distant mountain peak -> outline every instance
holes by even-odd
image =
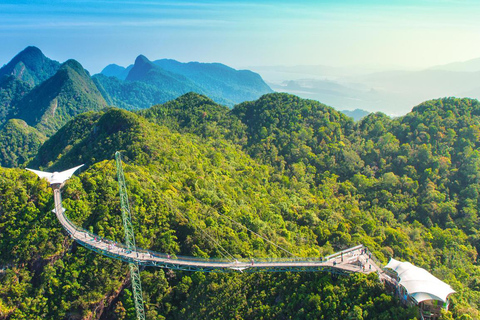
[[[153,66],[153,64],[148,58],[143,55],[140,55],[136,58],[135,62],[135,66],[140,66],[149,65]]]
[[[68,68],[72,69],[78,73],[83,74],[88,74],[88,73],[79,62],[73,59],[70,59],[68,60],[62,64],[60,69],[64,69]]]
[[[71,59],[63,63],[57,72],[51,77],[37,86],[31,91],[19,102],[18,107],[19,111],[18,118],[25,120],[29,125],[33,126],[46,135],[51,135],[68,121],[78,114],[83,112],[99,110],[108,105],[104,99],[88,73],[78,61]]]
[[[143,55],[139,55],[136,59],[133,67],[126,78],[126,80],[131,81],[139,81],[144,80],[144,79],[152,69],[158,69],[160,70],[161,68],[155,65]]]
[[[354,121],[359,121],[363,118],[370,114],[370,112],[360,109],[357,109],[353,110],[343,110],[339,111],[350,117],[354,119]]]
[[[34,56],[45,57],[43,53],[38,47],[33,46],[29,46],[27,47],[16,56],[23,56],[27,55]]]
[[[36,85],[52,76],[58,70],[60,63],[46,57],[39,48],[33,46],[29,46],[19,53],[6,65],[0,69],[0,77],[6,75],[11,75],[18,79],[29,83],[32,85]]]
[[[41,59],[45,58],[45,56],[42,51],[38,48],[34,46],[29,46],[27,47],[16,55],[12,60],[12,61],[16,62],[16,61],[24,59],[27,57],[39,59]]]
[[[189,79],[181,75],[164,70],[162,67],[155,64],[143,55],[139,55],[136,59],[133,67],[126,78],[129,81],[140,81],[150,83],[160,87],[171,86],[169,89],[175,88],[179,89],[181,94],[197,89]]]
[[[110,64],[104,68],[100,73],[108,77],[114,77],[121,80],[125,80],[128,75],[129,71],[133,68],[133,65],[129,65],[127,68],[120,66],[116,64]]]
[[[429,69],[432,70],[441,70],[445,71],[462,72],[480,72],[480,57],[473,59],[469,60],[460,62],[455,62],[447,64],[435,66]]]

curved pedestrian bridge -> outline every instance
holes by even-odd
[[[253,272],[307,271],[324,271],[334,273],[345,273],[360,272],[364,273],[381,272],[380,268],[371,258],[371,253],[362,245],[353,247],[323,258],[318,257],[310,258],[261,258],[232,260],[222,259],[205,259],[194,257],[180,257],[138,248],[134,250],[129,250],[121,243],[104,238],[78,227],[69,220],[62,205],[61,190],[61,184],[50,184],[54,191],[55,213],[61,224],[74,240],[91,250],[113,258],[146,266],[152,266],[180,270],[211,272],[230,272],[234,271]]]

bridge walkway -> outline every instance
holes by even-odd
[[[92,250],[110,257],[128,262],[135,262],[140,265],[151,266],[180,270],[211,272],[231,272],[235,271],[250,272],[310,271],[325,271],[342,274],[358,272],[368,274],[374,272],[379,274],[383,273],[381,267],[375,262],[367,248],[362,245],[353,247],[323,258],[277,258],[267,259],[263,258],[230,260],[222,259],[205,259],[193,257],[180,257],[138,248],[134,251],[128,250],[123,244],[104,238],[78,227],[67,218],[62,203],[60,184],[52,184],[51,186],[54,191],[55,213],[63,227],[75,241]]]

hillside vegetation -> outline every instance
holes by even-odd
[[[17,167],[26,162],[36,154],[39,148],[47,138],[44,135],[34,128],[27,125],[23,120],[11,119],[4,126],[0,128],[0,166],[7,167]]]
[[[23,165],[36,154],[40,144],[78,114],[91,110],[92,111],[99,110],[108,106],[87,72],[76,60],[69,60],[57,68],[54,74],[40,84],[33,86],[14,75],[0,77],[0,138],[3,142],[0,154],[0,165],[8,167],[15,167]],[[48,76],[40,71],[38,65],[34,74]],[[22,52],[13,61],[20,59],[26,59]],[[42,55],[43,59],[46,65],[49,60]]]
[[[0,126],[4,125],[9,119],[15,117],[16,114],[18,114],[18,110],[15,105],[22,99],[24,95],[28,93],[32,88],[28,83],[18,80],[13,76],[5,76],[0,79]]]
[[[123,237],[113,155],[118,149],[123,154],[138,246],[170,254],[206,257],[282,257],[288,254],[231,222],[237,221],[298,256],[322,256],[363,242],[385,264],[390,256],[411,262],[428,270],[451,285],[456,291],[444,319],[480,318],[480,270],[476,257],[480,246],[478,211],[480,172],[479,144],[480,104],[477,100],[448,98],[424,102],[405,117],[392,119],[382,114],[370,114],[358,123],[325,105],[286,94],[268,94],[256,101],[240,104],[230,110],[201,95],[190,93],[170,102],[136,113],[115,109],[87,113],[76,117],[45,142],[29,166],[54,171],[85,163],[86,167],[66,185],[63,195],[67,215],[77,224],[102,236],[120,241]],[[0,277],[0,319],[82,319],[133,319],[134,311],[126,265],[73,244],[52,215],[53,199],[46,182],[23,170],[0,168],[0,206],[6,213],[0,217],[0,264],[7,267]],[[411,319],[416,317],[416,309],[405,309],[385,291],[374,275],[342,277],[321,273],[299,274],[210,274],[175,272],[147,267],[141,273],[148,319]]]

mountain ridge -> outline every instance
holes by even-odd
[[[30,125],[36,127],[47,135],[51,135],[76,115],[83,112],[100,109],[107,106],[106,102],[91,79],[87,71],[83,68],[79,62],[72,59],[62,64],[57,73],[30,91],[18,104],[18,114],[15,116],[24,120]]]
[[[135,90],[141,90],[135,82],[140,81],[149,86],[154,85],[150,88],[169,99],[158,99],[149,105],[164,103],[190,91],[209,96],[216,102],[232,107],[237,103],[256,99],[264,94],[273,92],[269,86],[264,82],[260,75],[248,70],[237,70],[220,63],[208,63],[192,62],[184,63],[171,59],[163,59],[151,61],[144,56],[139,54],[134,64],[126,68],[116,65],[109,65],[102,70],[101,74],[110,77],[114,77],[120,81],[129,81],[134,83],[116,82],[96,75],[97,80],[105,87],[112,87],[109,91],[111,100],[117,100],[118,92],[124,92],[124,86],[135,87]],[[158,85],[160,79],[171,82],[173,90],[166,91],[163,85]],[[179,82],[184,84],[184,88],[180,89],[178,85]],[[142,102],[142,106],[147,105]]]
[[[116,64],[109,64],[99,73],[109,77],[114,77],[119,79],[120,80],[125,80],[128,75],[129,71],[133,68],[133,64],[125,68]]]
[[[8,63],[0,69],[0,77],[12,75],[17,79],[28,83],[31,85],[37,85],[50,77],[57,71],[60,66],[59,62],[50,59],[45,56],[41,50],[33,46],[29,46],[18,54]]]
[[[172,93],[180,95],[192,91],[201,90],[185,76],[169,72],[158,66],[144,56],[140,54],[136,59],[132,68],[129,72],[126,81],[138,81],[152,84],[167,91],[171,91]]]
[[[478,58],[470,59],[470,60],[454,62],[446,64],[440,65],[435,66],[428,69],[439,70],[451,71],[462,72],[479,72],[480,70],[480,57]]]
[[[269,86],[264,82],[260,75],[249,70],[236,70],[230,67],[220,63],[207,63],[193,62],[183,63],[170,59],[163,59],[152,62],[169,71],[179,73],[193,80],[199,86],[211,95],[214,100],[221,98],[230,100],[235,103],[246,101],[255,100],[264,94],[273,92]],[[239,94],[244,91],[248,94]]]

